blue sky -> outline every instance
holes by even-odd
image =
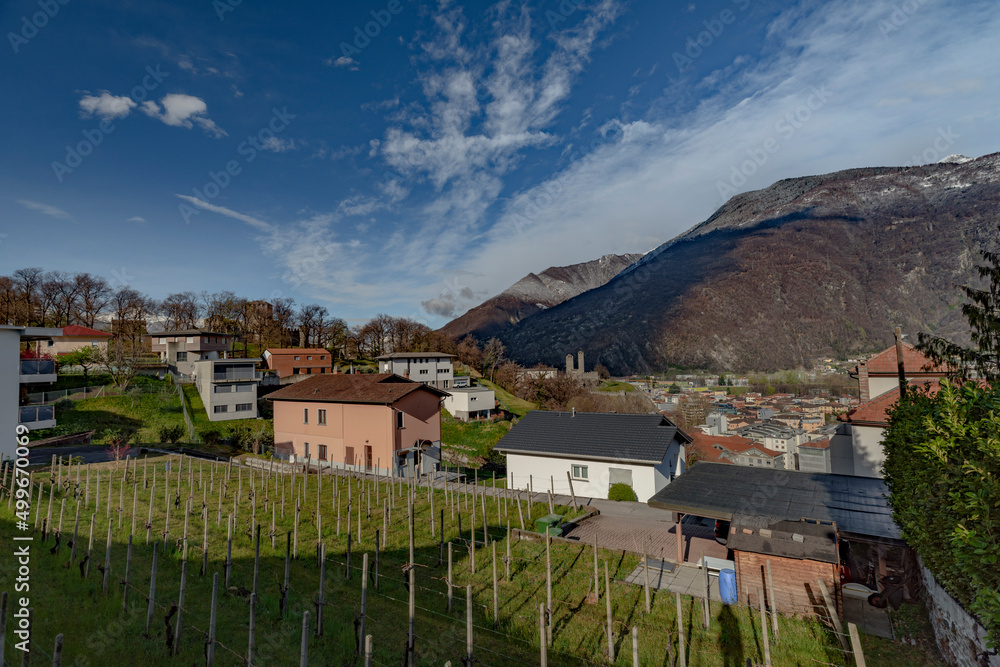
[[[2,3],[0,73],[8,91],[0,100],[0,273],[26,266],[97,273],[160,298],[171,292],[228,289],[252,298],[294,297],[299,303],[318,302],[353,323],[382,311],[438,326],[532,271],[593,259],[605,253],[645,252],[701,221],[735,192],[765,187],[778,179],[853,167],[926,163],[954,152],[977,156],[996,151],[1000,93],[996,60],[1000,21],[994,3],[935,0],[778,2],[747,0],[684,2],[606,0],[435,4],[404,0],[278,4],[233,0],[110,2],[99,0],[33,0]]]

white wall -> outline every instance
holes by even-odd
[[[668,484],[672,461],[675,469],[678,465],[678,454],[681,448],[675,444],[671,448],[664,461],[656,466],[618,463],[581,459],[555,458],[547,456],[532,456],[520,454],[507,454],[508,482],[512,488],[525,489],[529,488],[529,475],[533,480],[534,491],[543,493],[551,488],[550,478],[554,478],[554,487],[557,494],[569,495],[567,472],[571,472],[571,466],[576,464],[588,466],[588,481],[573,479],[573,490],[578,497],[607,499],[610,482],[610,468],[632,470],[632,487],[640,502],[645,502],[658,491]],[[683,469],[682,459],[679,466]]]
[[[881,466],[886,458],[881,442],[885,431],[881,427],[844,424],[830,440],[830,460],[832,473],[882,478]]]
[[[14,458],[16,448],[16,435],[15,431],[18,421],[18,400],[20,376],[19,352],[20,334],[18,330],[8,330],[0,329],[0,453],[4,459]]]

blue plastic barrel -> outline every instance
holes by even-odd
[[[736,604],[738,596],[735,571],[732,569],[721,569],[719,576],[719,586],[721,599],[726,604]]]

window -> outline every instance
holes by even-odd
[[[300,356],[296,355],[294,357],[293,355],[293,360],[297,360],[296,361],[300,360]]]
[[[186,343],[190,344],[194,343],[194,338],[192,337],[187,337],[186,339]]]
[[[320,356],[320,360],[322,361],[326,359],[326,357],[324,356]]]
[[[47,347],[51,347],[54,346],[54,341],[50,339],[50,340],[47,341]]]
[[[449,386],[449,382],[448,380],[444,380],[443,383],[443,388],[447,389]]]
[[[450,369],[448,368],[439,368],[438,371],[439,374],[445,374],[450,373]]]
[[[478,398],[479,397],[471,396],[470,398],[470,402],[472,401],[476,401]]]
[[[179,361],[187,361],[187,352],[179,351],[176,354],[176,360]]]
[[[313,357],[311,355],[307,355],[306,360],[312,360]]]
[[[241,384],[237,385],[234,385],[234,391],[239,392],[251,392],[253,389],[253,385],[249,384]]]
[[[327,460],[327,446],[320,444],[318,447],[318,454],[320,460]]]
[[[253,403],[243,403],[241,404],[236,404],[235,409],[236,412],[249,412],[253,410]]]
[[[420,375],[425,375],[429,373],[428,369],[420,369],[419,372]]]
[[[400,429],[404,428],[404,413],[399,410],[396,414],[396,429]]]
[[[317,423],[320,425],[326,425],[326,409],[319,409],[318,414]]]
[[[213,393],[232,393],[232,385],[218,385],[213,388]]]
[[[310,458],[310,447],[308,442],[305,442],[304,445],[305,450],[304,455],[306,459]]]
[[[309,412],[307,407],[303,411],[303,423],[308,425],[309,421]]]
[[[580,480],[588,480],[588,466],[580,465],[572,465],[572,478]]]
[[[214,412],[215,414],[226,413],[228,412],[228,405],[217,405],[219,406],[214,406]]]

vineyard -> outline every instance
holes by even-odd
[[[168,455],[116,463],[85,465],[59,463],[32,471],[30,593],[14,593],[16,567],[0,567],[0,587],[7,603],[3,659],[17,664],[10,615],[16,595],[31,597],[31,661],[76,666],[118,664],[182,664],[471,665],[546,664],[744,665],[746,659],[764,664],[761,617],[755,609],[711,602],[709,627],[703,627],[702,600],[654,589],[647,606],[644,588],[622,582],[640,563],[639,555],[563,540],[526,539],[536,519],[554,512],[569,518],[583,511],[506,489],[492,478],[446,482],[382,477],[362,472],[315,475],[268,461],[253,467]],[[769,649],[772,664],[846,664],[836,638],[820,622],[779,617],[780,641],[772,637]],[[863,637],[870,664],[931,664],[918,648],[885,646],[880,640]],[[0,537],[14,545],[16,507],[8,492],[13,474],[8,462],[2,476],[6,495],[0,503]]]

